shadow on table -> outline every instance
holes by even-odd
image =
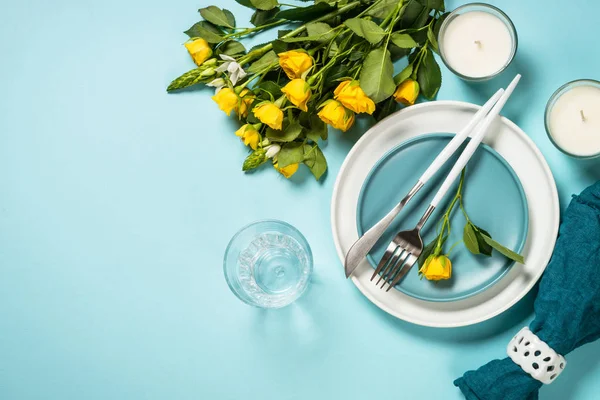
[[[263,309],[257,309],[252,318],[253,324],[251,328],[255,337],[270,345],[263,347],[264,351],[270,349],[276,352],[287,349],[291,345],[300,348],[304,347],[311,352],[318,351],[318,346],[325,346],[327,341],[322,340],[323,332],[320,322],[327,318],[327,309],[323,307],[315,307],[315,304],[326,303],[326,291],[321,290],[323,284],[318,274],[314,273],[311,282],[302,297],[292,304],[284,308],[275,310]]]
[[[497,316],[489,320],[473,325],[455,328],[434,328],[421,326],[406,322],[386,313],[378,308],[358,292],[357,296],[362,297],[376,312],[379,316],[396,329],[400,329],[411,335],[416,336],[428,341],[437,341],[447,343],[474,343],[488,340],[496,336],[502,335],[506,332],[512,332],[516,333],[521,327],[527,325],[532,316],[533,310],[533,304],[537,294],[538,286],[536,285],[522,300],[508,310]]]
[[[521,117],[524,115],[523,110],[528,108],[531,103],[531,98],[537,85],[536,76],[527,54],[517,53],[516,58],[506,71],[499,76],[489,81],[479,83],[463,81],[463,84],[468,92],[470,92],[480,105],[484,104],[499,88],[506,88],[517,74],[521,74],[522,78],[515,92],[516,95],[512,96],[510,100],[505,107],[502,114],[513,121],[518,125]]]
[[[579,385],[587,376],[600,374],[600,341],[585,345],[566,356],[568,364],[560,378],[550,386],[546,385],[541,389],[541,394],[540,398],[548,400],[558,400],[571,399],[576,397]]]

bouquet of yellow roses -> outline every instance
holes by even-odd
[[[313,4],[302,7],[279,4],[277,0],[235,0],[255,11],[250,21],[255,27],[238,28],[233,13],[215,6],[199,9],[203,19],[185,32],[190,38],[185,46],[197,67],[175,79],[168,87],[169,92],[199,84],[215,87],[213,99],[227,115],[235,114],[242,125],[235,133],[252,151],[243,163],[243,171],[252,170],[268,162],[287,178],[293,175],[302,163],[308,167],[318,181],[327,169],[326,159],[318,144],[327,138],[329,126],[344,131],[349,130],[359,115],[370,115],[378,120],[395,111],[397,103],[413,105],[420,93],[428,98],[434,98],[441,85],[441,71],[432,54],[437,51],[437,33],[444,16],[444,0],[315,0]],[[278,29],[278,38],[247,50],[239,40],[257,32],[288,25],[294,29]],[[395,76],[393,61],[408,56],[408,65]]]

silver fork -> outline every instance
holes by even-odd
[[[499,114],[519,82],[521,76],[517,75],[488,114],[476,128],[470,141],[451,170],[425,212],[413,230],[399,232],[393,239],[384,254],[372,276],[371,281],[381,272],[381,276],[375,285],[378,285],[382,279],[381,289],[388,283],[387,292],[398,283],[414,265],[423,250],[423,243],[420,233],[422,228],[473,155],[495,119]]]
[[[431,204],[413,230],[399,232],[392,240],[371,278],[371,282],[381,271],[381,275],[376,284],[377,286],[383,278],[382,289],[387,282],[389,286],[387,292],[400,281],[416,262],[423,250],[423,244],[420,232],[423,227],[435,209]]]

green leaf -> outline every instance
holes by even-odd
[[[252,64],[250,66],[247,70],[250,73],[257,73],[271,65],[278,62],[278,58],[277,54],[273,51],[269,51],[259,59]]]
[[[479,249],[480,253],[487,256],[491,256],[493,248],[487,243],[483,237],[483,235],[485,235],[491,238],[491,235],[486,231],[474,225],[473,225],[476,235],[479,247]]]
[[[514,261],[524,264],[524,257],[505,247],[488,236],[483,233],[483,237],[486,243],[487,243],[497,251],[506,257]]]
[[[310,170],[314,177],[318,180],[320,179],[327,169],[327,163],[325,157],[320,148],[316,145],[311,146],[307,145],[304,145],[305,153],[305,158],[304,163]]]
[[[464,226],[463,240],[465,245],[470,252],[475,255],[480,254],[479,246],[477,238],[476,232],[472,224],[468,223]]]
[[[396,86],[393,77],[393,66],[390,54],[388,50],[383,48],[376,48],[369,53],[364,61],[362,70],[360,76],[360,85],[366,95],[376,103],[378,103],[388,98],[394,93]]]
[[[445,11],[445,7],[444,0],[417,0],[419,3],[428,8],[433,9],[444,12]]]
[[[367,13],[366,15],[381,19],[385,19],[392,11],[394,11],[400,0],[381,0],[373,5]]]
[[[284,130],[278,131],[280,130],[275,130],[271,128],[267,128],[266,137],[274,141],[279,142],[291,142],[297,138],[302,132],[302,126],[297,122],[293,122],[288,125]]]
[[[408,28],[419,28],[422,26],[416,26],[415,24],[421,15],[425,12],[425,8],[416,0],[411,0],[403,7],[402,16],[400,20],[400,27],[405,29]]]
[[[171,82],[167,89],[168,92],[172,92],[172,91],[185,88],[199,83],[203,83],[203,78],[200,74],[204,71],[200,68],[196,68],[185,73]]]
[[[246,50],[242,43],[234,40],[230,40],[223,43],[215,50],[216,55],[223,54],[231,56],[243,54]]]
[[[266,11],[264,10],[256,10],[250,18],[250,22],[255,26],[261,26],[273,21],[276,15],[279,11],[279,8],[275,8]]]
[[[306,29],[308,36],[319,36],[323,37],[319,40],[324,42],[333,39],[335,30],[334,28],[327,24],[322,22],[315,22],[306,24]]]
[[[422,268],[425,262],[430,255],[432,255],[435,249],[437,244],[438,239],[437,236],[434,240],[425,246],[422,252],[418,258],[417,261],[419,268]]]
[[[296,163],[300,163],[304,161],[304,154],[303,143],[295,142],[284,144],[281,149],[277,156],[277,162],[279,167],[282,168]]]
[[[254,88],[256,92],[258,88],[259,89],[268,93],[275,99],[279,98],[282,94],[280,86],[276,83],[272,81],[263,81],[253,87]],[[271,100],[271,97],[267,95],[264,100]]]
[[[438,44],[437,39],[432,30],[433,29],[428,29],[427,32],[427,38],[430,44],[432,49],[436,52],[438,52]]]
[[[445,13],[438,18],[434,25],[434,29],[433,32],[436,38],[439,38],[439,33],[441,29],[441,27],[446,18],[451,14],[449,13]]]
[[[250,2],[256,9],[263,10],[270,10],[278,6],[279,4],[277,0],[250,0]]]
[[[334,35],[335,29],[330,27],[327,23],[315,22],[306,25],[307,32],[307,36],[294,37],[286,38],[281,38],[281,40],[287,43],[302,42],[307,41],[326,42],[333,39]]]
[[[284,42],[280,40],[274,40],[272,43],[273,51],[277,54],[279,54],[288,50],[290,46],[289,44]]]
[[[206,21],[200,21],[183,33],[187,34],[191,38],[199,37],[204,39],[210,43],[218,43],[224,40],[222,36],[221,36],[223,32],[218,28],[214,25]]]
[[[386,100],[382,102],[377,106],[375,111],[373,115],[376,121],[380,121],[393,113],[397,110],[397,103],[393,97],[391,97]]]
[[[254,9],[255,8],[251,2],[250,0],[234,0],[238,3],[246,7]]]
[[[337,85],[337,82],[334,81],[348,76],[349,71],[349,67],[347,65],[339,64],[330,68],[326,73],[326,78],[325,80],[326,84]]]
[[[357,61],[363,59],[365,56],[367,54],[361,51],[352,51],[348,56],[348,60],[353,61]]]
[[[419,46],[409,34],[395,33],[393,33],[390,39],[397,46],[404,49],[409,49]]]
[[[316,143],[319,138],[323,140],[327,140],[328,134],[328,129],[326,124],[319,118],[317,114],[307,113],[301,113],[299,119],[300,124],[304,127],[307,132],[306,135],[307,137]]]
[[[242,171],[248,171],[254,169],[258,167],[267,161],[266,155],[266,151],[263,149],[258,149],[251,153],[245,160],[242,167]]]
[[[377,24],[370,20],[359,18],[350,18],[343,23],[357,35],[365,39],[372,44],[376,44],[380,42],[383,38],[385,34],[384,30]]]
[[[205,8],[199,9],[201,16],[206,20],[218,26],[221,26],[229,28],[234,28],[235,24],[235,20],[231,21],[229,16],[222,10],[218,7],[212,5]],[[233,15],[230,16],[233,17]]]
[[[398,85],[403,82],[407,79],[411,77],[414,68],[413,64],[408,64],[401,72],[394,77],[394,81],[396,85]]]
[[[412,49],[406,49],[400,48],[391,42],[388,47],[388,49],[390,52],[392,60],[393,63],[409,55]]]
[[[236,22],[234,14],[230,11],[226,9],[223,9],[223,12],[226,16],[227,20],[231,26],[235,28],[236,24]]]
[[[320,134],[318,132],[314,131],[307,131],[306,134],[307,139],[311,140],[312,142],[316,143],[318,142],[320,138]]]
[[[437,94],[441,86],[442,78],[440,68],[435,59],[432,52],[428,51],[424,58],[422,63],[417,72],[417,79],[422,93],[429,99],[433,99]]]
[[[326,3],[318,3],[310,6],[302,7],[292,8],[278,12],[276,19],[285,19],[291,21],[295,21],[308,22],[316,18],[326,14],[333,10],[335,8]]]

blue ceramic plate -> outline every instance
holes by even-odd
[[[481,145],[468,164],[463,197],[465,207],[473,223],[488,231],[494,239],[517,252],[521,252],[525,243],[528,227],[528,211],[526,198],[520,181],[508,163],[495,151],[487,145]],[[392,150],[377,163],[363,184],[357,208],[357,221],[360,236],[383,217],[410,189],[425,170],[454,135],[448,134],[430,134],[406,141]],[[481,292],[495,283],[513,266],[513,262],[494,251],[492,257],[471,254],[461,242],[450,254],[453,265],[452,279],[446,281],[434,282],[419,278],[416,265],[395,288],[410,296],[427,301],[454,301],[463,299]],[[394,235],[400,230],[413,229],[460,154],[460,149],[405,208],[367,257],[374,269]],[[424,243],[429,243],[435,238],[438,221],[456,192],[458,180],[422,231]],[[457,206],[451,218],[452,231],[446,246],[446,250],[455,243],[461,241],[465,220]]]

